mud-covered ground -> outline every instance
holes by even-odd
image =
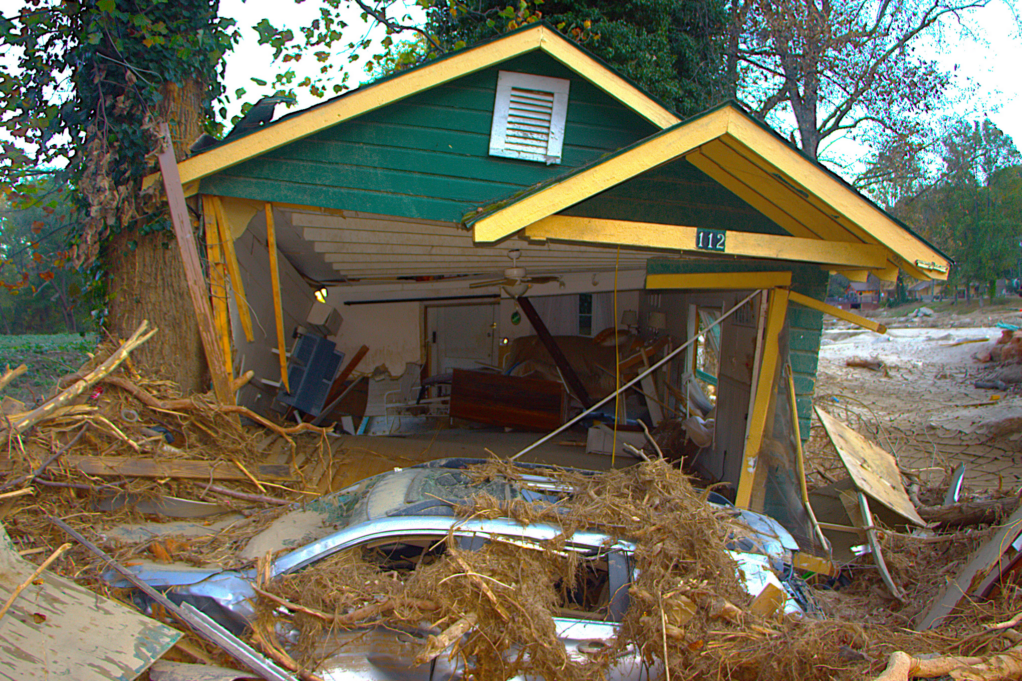
[[[976,491],[987,488],[1017,488],[1022,485],[1022,364],[981,362],[975,357],[992,347],[1003,331],[996,323],[1022,325],[1022,314],[1014,300],[1008,304],[980,307],[965,304],[932,306],[933,316],[905,316],[918,306],[871,314],[890,329],[882,336],[841,322],[827,327],[822,342],[815,403],[868,434],[897,456],[902,468],[916,471],[936,486],[959,463],[967,464],[966,485]],[[826,472],[840,464],[827,454],[821,429],[814,421],[810,471],[816,482],[826,482]],[[979,382],[998,387],[975,387]]]

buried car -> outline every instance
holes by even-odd
[[[269,579],[295,574],[342,551],[358,551],[383,574],[404,574],[432,563],[451,545],[470,552],[492,543],[569,554],[580,575],[552,612],[556,634],[571,660],[584,660],[611,649],[630,604],[629,588],[637,575],[633,560],[636,544],[599,531],[581,530],[567,535],[556,523],[539,522],[522,523],[508,517],[458,516],[456,505],[470,505],[480,494],[501,503],[523,502],[558,506],[571,503],[573,490],[535,465],[513,479],[501,476],[474,477],[468,469],[485,461],[449,458],[378,475],[307,504],[277,520],[249,542],[241,557],[254,560],[270,553],[276,556],[269,565]],[[399,627],[370,622],[347,630],[335,628],[325,635],[318,675],[325,679],[394,679],[432,681],[464,677],[464,660],[446,653],[423,660],[421,655],[436,627]],[[129,568],[141,579],[179,603],[188,602],[239,634],[257,620],[256,570],[224,570],[149,564]],[[790,572],[791,551],[799,549],[790,534],[773,519],[731,507],[741,529],[732,535],[726,549],[739,568],[744,589],[753,596],[771,584],[787,592],[786,612],[801,613],[809,609],[805,585]],[[622,646],[605,672],[608,679],[647,679],[652,673],[634,646]],[[727,502],[711,494],[710,502],[722,506]],[[111,576],[116,586],[128,586]]]

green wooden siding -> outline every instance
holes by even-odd
[[[789,332],[789,354],[794,380],[801,438],[805,441],[809,439],[812,411],[812,399],[818,367],[818,358],[823,326],[823,313],[790,302],[786,321]],[[723,279],[729,273],[743,271],[792,271],[792,290],[821,301],[825,301],[829,279],[827,271],[812,265],[785,265],[756,261],[733,261],[705,262],[678,260],[652,259],[647,262],[647,274],[700,273],[720,273]]]
[[[653,169],[570,208],[563,213],[572,215],[710,228],[780,235],[789,235],[782,228],[683,158]]]
[[[533,185],[555,178],[656,132],[656,127],[543,53],[532,53],[443,85],[330,128],[202,180],[201,193],[454,222],[478,207],[502,200]],[[500,69],[571,79],[562,163],[554,165],[488,156],[488,149],[497,76]]]

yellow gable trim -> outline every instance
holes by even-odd
[[[480,243],[497,241],[525,227],[631,178],[653,167],[679,157],[705,143],[726,133],[731,112],[725,108],[699,118],[679,128],[634,147],[581,173],[576,174],[476,221],[473,226],[475,241]]]
[[[649,121],[662,128],[676,124],[680,119],[646,95],[640,90],[587,55],[572,43],[542,25],[533,29],[510,35],[468,50],[461,54],[429,64],[384,81],[355,90],[334,102],[327,103],[179,163],[182,184],[197,180],[295,141],[309,136],[334,125],[531,51],[539,49],[587,79]]]
[[[899,257],[902,266],[914,276],[921,274],[927,278],[946,278],[946,272],[929,271],[924,274],[913,264],[918,260],[949,266],[949,262],[943,257],[894,221],[878,208],[864,199],[854,190],[819,169],[788,146],[747,118],[735,115],[729,134],[748,148],[755,150],[760,156],[773,165],[785,176],[843,216],[852,224],[851,231],[861,238],[879,241]]]

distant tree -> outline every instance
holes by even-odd
[[[997,278],[1009,275],[1019,262],[1022,227],[1022,157],[1010,138],[987,119],[982,122],[956,124],[941,142],[942,167],[937,178],[916,199],[906,200],[902,211],[912,216],[921,232],[932,240],[957,262],[952,281],[969,289],[972,284],[984,284],[993,297]]]
[[[888,0],[878,3],[867,0],[728,0],[727,13],[731,22],[726,50],[726,74],[731,92],[755,113],[790,131],[791,140],[811,159],[816,160],[826,139],[844,133],[872,143],[877,149],[897,143],[917,144],[932,114],[943,107],[951,93],[951,75],[919,49],[926,41],[940,42],[947,23],[987,4],[991,0]]]

